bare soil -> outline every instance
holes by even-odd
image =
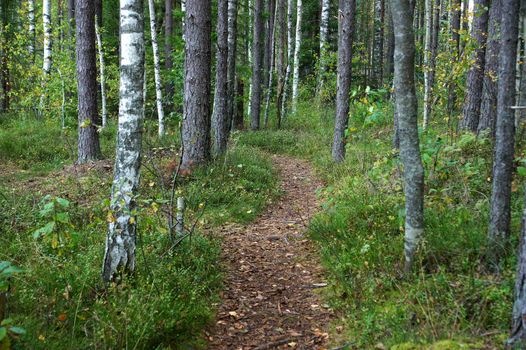
[[[256,221],[246,226],[226,226],[221,230],[224,237],[223,250],[223,261],[227,269],[222,300],[214,327],[207,332],[210,350],[228,349],[232,350],[293,349],[327,349],[328,340],[327,327],[334,314],[321,300],[318,292],[326,285],[314,246],[305,236],[306,225],[319,208],[316,192],[322,185],[316,178],[308,162],[284,156],[273,156],[274,164],[281,174],[281,188],[285,194],[276,202],[271,204]]]

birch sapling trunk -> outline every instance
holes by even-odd
[[[254,15],[254,22],[252,58],[253,59],[252,70],[251,88],[250,111],[250,126],[253,131],[259,129],[260,119],[261,103],[262,81],[261,81],[263,61],[263,54],[262,50],[264,25],[263,20],[263,0],[255,0]]]
[[[89,0],[76,0],[75,12],[76,20],[76,56],[78,99],[78,154],[77,163],[80,164],[100,159],[101,155],[98,131],[99,125],[97,95],[98,93],[97,84],[96,47],[95,12],[95,7],[93,2]]]
[[[228,0],[228,39],[227,37],[228,44],[227,75],[227,134],[233,124],[236,92],[236,67],[237,45],[237,27],[238,5],[238,0]]]
[[[99,59],[100,81],[101,96],[102,120],[102,128],[106,127],[107,123],[107,100],[106,96],[105,75],[105,64],[103,47],[102,40],[100,32],[98,17],[95,21],[95,26],[97,42],[98,53]]]
[[[218,0],[217,23],[216,34],[217,32],[216,68],[216,78],[212,122],[214,134],[214,148],[215,155],[220,156],[226,152],[227,144],[227,135],[229,127],[228,122],[228,97],[227,93],[228,85],[228,0]]]
[[[379,88],[383,85],[383,64],[384,56],[383,58],[384,40],[384,4],[383,0],[375,0],[374,7],[374,33],[373,56],[373,77],[374,87]]]
[[[482,98],[480,112],[480,118],[478,123],[477,132],[479,134],[486,130],[490,130],[491,134],[494,135],[497,110],[497,102],[498,88],[497,84],[498,70],[498,59],[500,47],[500,28],[502,16],[502,0],[492,0],[489,16],[489,24],[487,44],[485,59],[485,67],[483,79]]]
[[[432,24],[433,15],[432,17],[433,0],[425,0],[425,29],[424,64],[424,96],[423,119],[423,125],[424,129],[427,127],[429,120],[431,97],[430,72],[430,68],[432,45],[432,40],[433,22]]]
[[[519,12],[519,0],[502,0],[501,44],[499,56],[498,88],[496,130],[496,135],[493,168],[491,204],[488,244],[488,264],[492,270],[498,271],[499,262],[505,250],[510,232],[511,210],[511,188],[515,138],[515,113],[511,107],[515,105],[515,83]]]
[[[299,57],[301,46],[301,38],[302,34],[301,30],[302,14],[302,0],[297,0],[296,26],[295,37],[294,59],[294,63],[292,92],[292,112],[296,114],[297,108],[298,89],[299,79],[299,69],[300,64]]]
[[[449,50],[452,56],[453,65],[458,61],[460,52],[459,53],[460,45],[460,22],[461,0],[451,0],[450,19],[450,34],[451,38]],[[455,91],[457,86],[453,80],[448,85],[449,92],[448,97],[447,111],[448,111],[448,121],[450,124],[452,120],[456,102],[456,95]]]
[[[273,80],[274,67],[275,57],[275,46],[274,42],[276,27],[277,16],[276,15],[278,10],[277,6],[279,5],[279,1],[276,1],[276,7],[274,11],[274,22],[272,26],[271,25],[272,31],[270,41],[271,45],[270,50],[270,65],[268,75],[268,82],[266,92],[266,96],[264,116],[264,123],[265,129],[268,125],[269,113],[270,99],[272,94]]]
[[[165,42],[164,49],[165,69],[168,73],[168,76],[171,76],[171,72],[173,68],[172,47],[174,19],[173,12],[174,0],[165,0],[165,13],[164,26]],[[169,115],[173,108],[174,85],[172,79],[168,78],[166,81],[165,89],[167,104],[167,112]]]
[[[287,62],[286,66],[285,77],[283,85],[283,96],[281,108],[281,114],[283,119],[286,114],[286,109],[288,97],[289,86],[290,76],[292,68],[293,60],[294,45],[293,36],[293,18],[294,10],[293,12],[294,0],[287,0]]]
[[[110,206],[111,214],[106,240],[106,245],[102,273],[102,278],[106,283],[115,280],[117,273],[133,272],[135,268],[136,254],[136,197],[139,184],[140,173],[142,128],[144,112],[143,87],[144,73],[144,55],[145,51],[144,32],[143,2],[139,0],[120,0],[120,93],[118,127],[115,167]]]
[[[264,44],[263,67],[263,87],[267,88],[270,75],[272,58],[273,40],[275,12],[275,4],[276,0],[267,0],[266,3],[267,7],[265,15]]]
[[[352,50],[353,36],[355,21],[355,0],[339,0],[338,31],[338,56],[337,79],[336,113],[334,135],[332,149],[332,159],[336,162],[342,162],[345,157],[345,132],[348,126],[349,108],[349,96],[351,77]]]
[[[28,28],[30,40],[29,41],[28,52],[30,56],[33,63],[34,63],[35,55],[35,43],[36,39],[35,18],[35,4],[34,0],[28,0],[28,16],[29,26]]]
[[[414,78],[415,68],[415,42],[413,28],[413,17],[409,4],[409,0],[391,0],[391,7],[395,36],[395,54],[394,58],[395,68],[394,82],[396,99],[396,108],[398,115],[398,126],[400,137],[400,156],[403,168],[405,203],[406,214],[405,223],[405,239],[404,250],[405,260],[404,269],[405,273],[409,273],[412,267],[417,246],[424,229],[423,203],[424,189],[424,175],[419,146],[416,91]]]
[[[52,32],[51,23],[51,0],[43,0],[43,17],[42,15],[43,23],[44,40],[43,57],[43,92],[41,96],[40,103],[40,110],[44,109],[45,98],[47,93],[46,90],[47,81],[51,70],[52,58],[51,56],[52,52],[52,42],[51,36]]]
[[[158,118],[158,133],[159,137],[164,136],[165,132],[162,88],[160,65],[160,60],[157,36],[156,24],[155,5],[153,0],[148,0],[149,10],[150,23],[151,39],[153,55],[154,65],[154,77],[155,81],[156,101],[157,110]]]
[[[474,17],[472,28],[471,35],[475,40],[476,44],[471,58],[472,64],[467,76],[466,87],[466,97],[464,103],[463,118],[459,124],[460,129],[476,132],[478,127],[479,121],[482,97],[483,82],[486,51],[486,46],[488,23],[488,13],[487,9],[489,5],[489,0],[475,0]]]
[[[188,169],[206,163],[210,158],[210,116],[211,108],[210,104],[211,74],[211,2],[207,0],[186,0],[185,19],[185,65],[184,96],[182,132],[183,146],[184,150],[182,160],[181,169]]]
[[[323,88],[325,76],[327,69],[327,58],[329,21],[330,7],[330,0],[322,0],[321,5],[321,14],[319,36],[320,41],[319,50],[319,63],[318,86],[317,90],[319,94]]]

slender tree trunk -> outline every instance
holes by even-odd
[[[102,110],[102,128],[106,127],[107,123],[107,101],[106,97],[105,74],[105,64],[103,48],[102,39],[100,33],[99,22],[96,18],[96,26],[95,24],[97,42],[99,59],[100,79],[101,98]]]
[[[253,43],[254,38],[249,34],[253,33],[254,21],[253,22],[254,17],[253,12],[253,0],[246,0],[248,9],[248,15],[245,20],[246,28],[246,41],[247,57],[249,66],[252,67],[253,65],[253,59],[252,55]],[[252,75],[249,80],[248,97],[247,110],[247,114],[251,117],[251,112],[252,104],[251,106],[252,96]]]
[[[464,103],[463,118],[459,124],[460,129],[476,132],[478,127],[481,107],[484,71],[488,21],[488,13],[487,8],[489,5],[489,0],[475,0],[474,17],[471,35],[476,40],[476,45],[473,54],[471,58],[472,64],[467,76],[466,89],[466,97]]]
[[[511,199],[511,187],[514,153],[515,129],[515,114],[512,108],[515,102],[515,83],[519,14],[519,0],[502,0],[501,44],[499,58],[498,97],[496,127],[496,137],[493,170],[491,204],[488,244],[489,249],[488,256],[488,262],[497,272],[500,259],[505,249],[510,232],[510,225],[511,215],[510,211]]]
[[[450,52],[452,56],[452,65],[454,65],[458,62],[460,51],[460,20],[461,0],[451,0],[451,5],[450,28],[451,41],[450,44]],[[448,109],[449,123],[453,117],[456,101],[456,93],[455,93],[457,86],[454,81],[450,81],[448,89],[449,89],[447,111]]]
[[[373,71],[374,79],[373,77],[374,87],[378,88],[383,85],[383,63],[384,57],[383,53],[384,45],[384,0],[375,0],[374,7],[374,33],[373,56]]]
[[[327,70],[328,39],[330,7],[330,0],[321,0],[321,15],[319,35],[320,42],[319,51],[320,49],[319,60],[318,89],[318,94],[322,91],[324,83],[325,78],[325,74]]]
[[[238,5],[238,0],[228,0],[228,35],[227,42],[228,40],[227,81],[227,129],[230,130],[234,116],[236,85],[236,68],[237,46],[237,27]]]
[[[101,155],[98,132],[99,120],[98,115],[97,92],[97,77],[96,54],[95,6],[93,2],[89,0],[76,0],[76,42],[78,101],[78,154],[77,163],[81,164],[95,160],[100,159]]]
[[[165,69],[171,77],[171,72],[173,68],[173,64],[172,53],[173,49],[172,44],[173,38],[174,18],[173,14],[174,0],[165,0],[165,15],[164,26],[165,44],[164,49]],[[167,103],[167,113],[169,114],[173,109],[174,87],[173,81],[169,78],[170,79],[166,79],[165,87],[165,91]]]
[[[273,38],[274,28],[275,8],[275,4],[276,0],[267,0],[266,3],[267,6],[265,19],[264,40],[263,70],[263,86],[267,87],[270,75],[271,65],[272,60]]]
[[[216,76],[214,100],[213,118],[214,144],[214,151],[217,156],[226,153],[229,124],[228,126],[228,106],[227,102],[228,76],[228,0],[218,0],[217,23],[217,27],[216,31],[217,35],[216,66]]]
[[[35,4],[34,0],[28,0],[28,9],[29,29],[28,27],[29,32],[29,36],[30,38],[28,50],[32,62],[34,63],[35,57],[35,43],[36,39],[35,18]]]
[[[136,235],[136,217],[134,213],[140,173],[142,127],[144,112],[143,87],[144,79],[144,55],[145,51],[144,36],[143,0],[120,0],[120,94],[118,130],[114,176],[110,207],[112,217],[110,221],[106,241],[106,246],[102,271],[102,277],[105,282],[114,280],[118,272],[133,272],[135,267]]]
[[[526,2],[521,2],[520,22],[522,25],[522,58],[519,60],[523,63],[520,66],[520,75],[519,98],[518,106],[526,106]],[[526,119],[526,109],[520,109],[517,117],[518,121],[522,124]]]
[[[387,11],[386,9],[387,17],[387,23],[388,33],[386,37],[387,42],[386,47],[387,47],[386,58],[386,63],[384,67],[383,76],[383,81],[390,81],[393,75],[394,71],[394,38],[393,23],[392,18],[390,14],[390,3],[388,2],[386,3]]]
[[[157,38],[156,22],[155,7],[154,0],[148,0],[149,8],[150,26],[152,47],[154,64],[154,77],[155,81],[156,101],[157,110],[158,118],[158,133],[159,137],[164,136],[165,132],[164,114],[163,107],[162,85],[161,78],[160,57]]]
[[[499,60],[500,40],[500,27],[502,15],[502,0],[492,0],[492,3],[489,15],[489,28],[485,58],[485,69],[483,79],[482,98],[480,112],[480,118],[477,130],[479,134],[485,130],[490,130],[493,136],[495,128],[498,89],[497,82]]]
[[[417,113],[417,103],[414,76],[414,66],[415,46],[412,22],[412,12],[409,8],[409,0],[391,0],[391,9],[393,18],[395,34],[395,75],[394,80],[400,139],[400,158],[403,165],[406,218],[405,223],[405,264],[404,269],[406,273],[410,272],[414,259],[416,249],[424,228],[423,204],[424,188],[424,172],[421,160],[419,145]]]
[[[51,70],[52,59],[51,55],[52,45],[51,36],[52,32],[51,23],[51,0],[43,0],[43,20],[44,42],[43,65],[43,81],[44,89],[40,102],[40,109],[42,110],[44,107],[45,98],[47,93],[46,90],[47,81]]]
[[[263,0],[255,0],[254,17],[253,47],[252,54],[253,57],[251,87],[250,113],[251,121],[250,126],[252,130],[259,130],[261,105],[262,81],[261,82],[263,61],[263,54],[262,50],[264,25],[263,22]]]
[[[276,98],[276,110],[277,128],[281,128],[281,118],[282,120],[281,110],[284,87],[286,65],[285,67],[285,48],[287,37],[286,18],[286,0],[278,0],[277,24],[279,29],[277,39],[277,74],[278,80]]]
[[[301,38],[302,34],[301,30],[302,22],[302,0],[297,0],[297,8],[296,27],[295,38],[294,59],[294,63],[292,93],[292,112],[296,114],[297,108],[298,88],[299,80],[299,76],[300,60],[299,56],[301,47]],[[354,4],[354,0],[352,0]]]
[[[287,98],[288,96],[290,76],[292,68],[294,47],[293,34],[293,18],[294,10],[293,12],[294,0],[287,0],[287,62],[284,82],[283,87],[283,96],[281,108],[281,114],[284,118],[286,114]]]
[[[183,146],[184,150],[181,168],[186,169],[203,164],[210,159],[210,108],[211,42],[211,2],[207,0],[186,0],[185,25],[185,68],[183,126]]]
[[[235,111],[233,123],[234,125],[234,129],[238,130],[242,130],[244,127],[243,123],[244,111],[244,84],[242,79],[238,77],[236,87],[236,99],[233,101],[236,102],[236,106]]]
[[[431,83],[430,79],[431,67],[432,38],[433,24],[432,22],[433,16],[432,17],[433,12],[433,0],[425,0],[425,37],[424,60],[424,96],[423,119],[423,125],[425,130],[429,122],[430,107],[431,101]]]
[[[271,44],[270,57],[270,66],[268,74],[268,82],[266,91],[266,95],[264,115],[264,126],[267,127],[268,125],[269,114],[270,100],[272,94],[273,80],[274,67],[275,57],[275,46],[274,42],[276,27],[276,18],[277,18],[276,14],[278,10],[277,7],[274,11],[274,22],[271,27],[272,31],[270,39]],[[276,0],[276,7],[279,3]]]
[[[338,56],[337,79],[337,89],[336,114],[334,136],[332,150],[332,157],[334,162],[342,162],[345,157],[345,131],[348,125],[349,105],[349,95],[351,78],[353,34],[355,23],[355,0],[339,0],[338,33]]]

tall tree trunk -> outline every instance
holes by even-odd
[[[323,88],[325,78],[325,74],[327,70],[327,63],[328,45],[328,39],[330,7],[330,0],[321,0],[321,15],[319,35],[320,42],[319,49],[320,50],[319,57],[318,91],[321,92]]]
[[[236,104],[235,112],[233,120],[234,129],[238,130],[242,130],[244,127],[243,121],[244,113],[244,84],[242,78],[237,78],[236,89],[236,98],[233,100]]]
[[[345,155],[345,131],[348,125],[349,105],[349,95],[351,78],[353,34],[355,23],[355,0],[339,0],[338,33],[338,52],[337,85],[336,114],[332,153],[333,162],[343,162]]]
[[[373,77],[374,87],[378,88],[383,85],[383,63],[384,57],[383,53],[384,45],[384,0],[375,0],[374,7],[374,33],[373,56]]]
[[[275,4],[276,0],[267,0],[266,3],[267,6],[265,20],[264,50],[263,61],[263,86],[267,87],[268,83],[272,59],[273,39],[275,11]]]
[[[173,68],[173,60],[172,55],[173,47],[172,47],[174,23],[173,9],[174,7],[174,0],[165,0],[165,13],[164,26],[165,44],[164,49],[165,69],[171,77],[171,72]],[[167,103],[167,112],[168,114],[172,111],[173,107],[174,89],[174,85],[172,79],[166,79],[165,87],[165,91]]]
[[[270,100],[272,94],[273,80],[274,67],[275,57],[275,46],[274,42],[276,27],[276,18],[277,18],[276,14],[278,10],[277,7],[274,11],[274,22],[272,26],[271,25],[272,31],[270,38],[271,45],[270,56],[270,66],[268,74],[267,84],[265,105],[264,116],[264,126],[267,127],[268,125],[269,114]],[[276,5],[278,5],[278,1],[275,1]]]
[[[95,6],[93,2],[89,0],[76,0],[76,56],[78,96],[78,154],[77,163],[81,164],[101,158],[99,138],[97,129],[99,125],[97,97],[97,77],[96,54]]]
[[[287,62],[286,66],[285,77],[283,85],[283,96],[281,108],[281,112],[282,118],[285,117],[289,87],[290,76],[292,67],[293,54],[294,50],[293,31],[293,20],[294,10],[293,12],[294,0],[287,0]]]
[[[387,43],[386,44],[387,49],[386,50],[386,63],[384,67],[383,76],[383,81],[389,81],[393,75],[394,71],[394,43],[395,39],[394,38],[393,23],[392,18],[390,12],[390,3],[388,2],[386,3],[387,11],[386,9],[387,17],[387,24],[388,32],[386,36]]]
[[[279,29],[277,39],[277,74],[278,80],[276,98],[276,110],[277,128],[281,128],[281,118],[282,120],[281,110],[284,87],[286,69],[285,62],[285,47],[287,38],[286,15],[286,0],[278,0],[277,25]]]
[[[181,168],[186,169],[202,164],[210,159],[210,95],[211,55],[211,2],[207,0],[186,0],[185,25],[185,66],[183,122],[183,145],[184,149]]]
[[[518,60],[522,62],[520,66],[520,74],[519,95],[519,99],[518,106],[526,106],[526,1],[521,2],[520,20],[522,32],[522,58]],[[517,117],[518,125],[523,124],[526,119],[526,109],[519,109]],[[519,41],[519,46],[521,43]]]
[[[301,46],[301,38],[302,34],[301,30],[302,12],[302,0],[297,0],[297,8],[296,27],[295,38],[294,59],[293,68],[294,66],[293,74],[292,97],[292,110],[295,114],[297,110],[298,89],[299,79],[300,57],[299,57]],[[354,4],[354,0],[352,0]]]
[[[519,0],[502,0],[501,44],[499,56],[498,88],[496,130],[496,137],[493,170],[491,204],[488,244],[489,249],[488,256],[488,262],[494,270],[498,270],[499,261],[504,251],[510,232],[510,225],[511,215],[510,211],[511,199],[511,187],[514,152],[515,130],[515,114],[512,108],[515,102],[515,83],[519,14]]]
[[[253,43],[252,58],[253,62],[252,67],[252,74],[251,85],[250,116],[251,120],[250,124],[251,130],[259,130],[260,120],[262,84],[261,77],[262,79],[263,54],[262,50],[264,25],[263,20],[263,0],[255,0],[254,15],[254,22]]]
[[[103,0],[94,0],[95,2],[95,12],[97,23],[99,27],[99,28],[103,27]]]
[[[136,217],[134,213],[136,206],[136,196],[139,184],[141,153],[142,126],[144,113],[143,86],[144,74],[144,55],[145,51],[144,36],[143,0],[120,0],[120,93],[118,130],[114,174],[110,207],[112,218],[109,223],[102,273],[102,277],[105,282],[114,280],[118,272],[133,272],[135,267],[136,235]]]
[[[154,77],[155,81],[156,101],[157,110],[158,118],[158,133],[159,137],[164,136],[165,132],[164,114],[163,107],[162,85],[161,78],[160,58],[157,37],[156,21],[155,8],[154,0],[148,0],[149,8],[150,26],[152,47],[154,64]]]
[[[425,37],[424,60],[424,96],[423,119],[423,125],[425,129],[429,122],[429,117],[431,105],[431,88],[432,88],[430,79],[431,69],[432,38],[433,24],[432,20],[433,18],[432,13],[433,15],[433,0],[425,0]]]
[[[423,204],[424,188],[424,175],[419,146],[416,91],[415,93],[414,68],[415,44],[412,23],[412,12],[409,8],[409,0],[391,0],[391,9],[393,18],[395,34],[395,73],[394,80],[400,139],[400,156],[403,167],[406,218],[405,223],[405,264],[404,269],[406,273],[410,272],[414,259],[415,251],[424,228]]]
[[[46,90],[47,81],[51,70],[52,59],[51,55],[52,45],[51,36],[52,32],[51,23],[51,0],[43,0],[43,27],[44,35],[43,70],[43,84],[44,86],[42,95],[40,101],[40,109],[42,110],[44,107],[45,98],[47,93]]]
[[[213,115],[214,147],[214,151],[217,156],[226,153],[229,124],[228,126],[228,106],[227,102],[228,76],[228,0],[218,0],[217,23],[217,27],[216,31],[217,35],[216,66],[216,76],[214,100]]]
[[[36,39],[35,20],[35,4],[34,0],[28,0],[28,9],[29,29],[28,27],[29,32],[29,36],[30,38],[28,50],[32,62],[34,63],[35,55],[35,43]]]
[[[236,88],[236,68],[237,46],[237,27],[238,5],[238,0],[228,0],[228,48],[227,71],[227,133],[231,128],[234,115]]]
[[[455,65],[459,58],[460,50],[460,23],[461,0],[451,0],[450,7],[451,5],[450,28],[451,41],[450,44],[450,52],[452,56],[452,64]],[[455,91],[457,86],[453,80],[448,85],[449,94],[448,95],[448,104],[447,106],[449,123],[453,117],[456,101],[456,95]]]
[[[497,84],[498,68],[498,61],[500,46],[500,27],[502,15],[502,0],[492,0],[489,16],[489,27],[486,52],[485,55],[485,67],[483,79],[482,98],[481,102],[480,117],[478,125],[477,134],[485,130],[490,130],[493,135],[495,128],[498,88]]]
[[[105,74],[105,64],[103,48],[102,40],[99,26],[99,22],[96,18],[95,24],[97,43],[99,59],[100,79],[101,98],[102,110],[102,128],[106,127],[107,123],[107,101],[106,97]]]
[[[471,35],[476,40],[476,45],[471,58],[472,64],[467,76],[466,89],[466,97],[464,103],[463,118],[459,124],[460,129],[476,132],[478,127],[481,107],[483,82],[485,62],[486,42],[487,38],[488,18],[489,18],[487,9],[489,5],[489,0],[475,0],[474,17]]]

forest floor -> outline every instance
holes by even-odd
[[[328,305],[322,303],[318,291],[326,286],[321,266],[313,243],[304,236],[309,221],[319,208],[316,192],[323,185],[315,176],[308,162],[289,157],[273,155],[272,160],[280,174],[281,181],[280,188],[285,194],[272,204],[253,222],[245,226],[237,225],[222,226],[221,233],[224,239],[223,248],[223,262],[226,266],[225,288],[221,295],[222,303],[219,309],[215,326],[207,332],[209,343],[209,349],[233,349],[237,350],[250,349],[326,349],[328,341],[328,324],[334,316]]]

